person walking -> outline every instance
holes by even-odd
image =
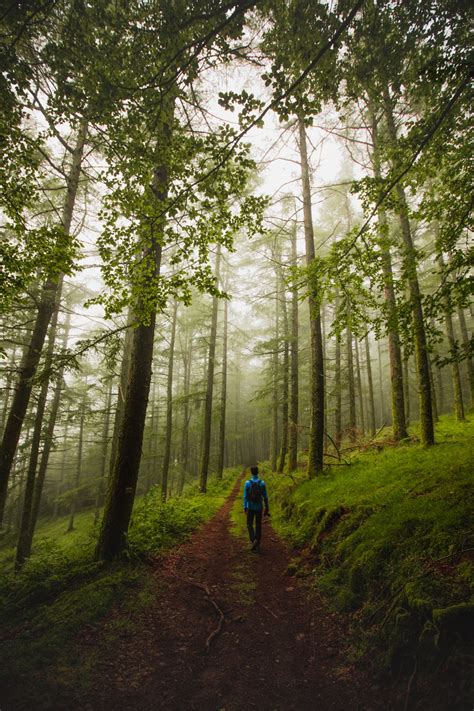
[[[251,478],[245,482],[244,489],[243,506],[247,519],[247,525],[251,546],[251,550],[255,551],[259,548],[261,539],[262,519],[263,512],[267,516],[269,516],[269,505],[267,492],[265,482],[259,478],[259,471],[257,466],[250,466]]]

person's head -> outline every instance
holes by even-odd
[[[257,478],[259,473],[258,466],[251,466],[250,469],[251,475],[255,478]]]

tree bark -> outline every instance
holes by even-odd
[[[350,325],[350,308],[348,304],[347,313],[348,311],[348,323],[346,331],[347,370],[348,388],[349,421],[348,425],[349,436],[352,441],[356,438],[356,427],[357,429],[356,412],[355,385],[353,361],[353,340],[352,331]]]
[[[99,479],[95,505],[94,526],[97,525],[100,514],[100,509],[103,505],[105,476],[107,467],[107,457],[109,446],[109,436],[110,416],[112,404],[112,379],[109,380],[105,404],[105,409],[102,432],[102,446]]]
[[[360,362],[358,342],[357,338],[354,339],[355,346],[356,366],[357,384],[359,405],[359,409],[361,426],[361,430],[364,435],[365,432],[365,414],[363,398],[362,385],[362,380]]]
[[[270,463],[271,471],[273,472],[277,471],[279,438],[279,358],[280,336],[280,316],[279,285],[280,283],[277,265],[275,271],[275,319],[274,344],[272,358],[272,418],[271,441]],[[274,252],[273,257],[276,264],[280,258],[280,253]]]
[[[205,493],[207,489],[207,483],[209,467],[211,442],[212,413],[215,363],[217,328],[218,306],[218,298],[214,296],[213,300],[210,339],[208,357],[207,378],[204,419],[203,442],[203,446],[200,470],[199,483],[200,492]],[[217,247],[215,269],[215,276],[216,284],[219,284],[220,274],[221,247],[219,243]]]
[[[283,473],[287,454],[288,446],[289,412],[289,400],[288,396],[289,378],[289,343],[288,320],[287,304],[286,300],[283,276],[280,269],[280,290],[283,321],[283,335],[284,341],[282,389],[282,421],[281,444],[278,464],[277,469],[278,473]]]
[[[369,404],[370,426],[370,432],[373,437],[376,433],[375,404],[374,392],[373,383],[369,340],[368,333],[366,333],[365,338],[365,345],[366,361],[367,377],[369,393]]]
[[[193,349],[192,336],[185,347],[183,355],[184,377],[184,398],[183,425],[181,441],[181,459],[180,464],[181,468],[178,486],[178,495],[182,495],[188,466],[189,456],[189,429],[191,414],[189,399],[190,389],[191,368]]]
[[[409,289],[411,304],[414,333],[416,363],[418,380],[419,398],[420,436],[423,445],[428,446],[435,442],[429,367],[429,360],[427,346],[421,294],[418,279],[416,261],[416,255],[408,215],[408,207],[404,189],[399,181],[395,187],[398,203],[397,209],[404,246],[404,269]],[[391,147],[396,148],[398,140],[393,113],[392,102],[387,85],[383,89],[384,110]]]
[[[36,373],[40,359],[49,324],[55,308],[56,301],[62,278],[60,274],[56,275],[52,274],[47,277],[41,290],[34,326],[29,343],[24,353],[20,367],[17,385],[13,398],[0,447],[0,526],[1,526],[8,490],[8,484],[11,470],[32,390],[34,377]],[[62,215],[61,225],[65,234],[69,236],[77,193],[84,147],[87,133],[87,122],[83,121],[79,129],[76,143],[72,156],[72,161],[67,181],[67,190]]]
[[[226,298],[224,301],[223,328],[222,372],[220,412],[219,435],[219,442],[217,462],[217,469],[216,473],[218,479],[222,479],[223,475],[226,437],[226,410],[227,388],[227,360],[228,338],[228,302]]]
[[[470,340],[469,336],[465,317],[463,309],[459,307],[458,312],[458,316],[462,338],[463,346],[468,354],[469,351]],[[468,372],[469,384],[470,388],[471,400],[471,404],[474,404],[474,368],[473,359],[469,356],[465,358]]]
[[[308,299],[310,322],[311,352],[311,383],[310,388],[311,410],[307,475],[310,479],[323,471],[324,432],[324,408],[325,404],[324,381],[324,368],[320,308],[317,290],[314,284],[310,282]],[[312,217],[309,166],[307,154],[306,133],[303,119],[300,115],[298,119],[301,172],[303,199],[306,258],[307,267],[311,266],[315,259],[315,249]]]
[[[173,419],[173,377],[176,328],[178,303],[176,299],[173,306],[171,322],[170,345],[169,350],[167,376],[167,396],[166,423],[165,446],[161,482],[161,499],[166,502],[167,495],[168,479],[171,450]]]
[[[298,442],[299,398],[298,366],[299,352],[298,297],[298,286],[295,272],[292,279],[291,294],[291,329],[290,352],[290,402],[289,425],[289,439],[288,468],[290,472],[296,470],[297,466]],[[293,225],[291,233],[291,260],[292,268],[295,270],[297,266],[297,242],[296,225]]]
[[[70,510],[70,514],[67,532],[72,532],[74,529],[74,523],[77,506],[78,491],[77,490],[79,486],[81,477],[82,469],[83,443],[84,433],[84,427],[86,412],[86,396],[84,396],[79,413],[79,428],[78,449],[74,481],[73,483],[74,487],[74,491],[71,502]]]

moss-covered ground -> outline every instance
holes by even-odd
[[[461,684],[470,677],[467,667],[472,660],[469,644],[474,628],[474,568],[472,555],[474,548],[474,488],[473,484],[474,422],[457,423],[453,418],[443,417],[437,427],[437,445],[426,449],[413,442],[386,447],[382,445],[346,455],[347,464],[329,468],[324,474],[308,482],[304,470],[284,475],[265,473],[272,501],[273,525],[300,550],[293,563],[294,572],[307,576],[337,609],[352,614],[357,652],[368,652],[379,669],[398,673],[417,667],[417,673],[455,670]]]
[[[78,635],[115,609],[114,624],[108,625],[108,641],[112,647],[119,640],[123,624],[132,625],[130,612],[147,605],[152,596],[146,561],[148,555],[158,553],[183,540],[203,522],[209,519],[225,501],[240,472],[228,469],[222,482],[210,478],[207,495],[200,494],[195,486],[188,487],[182,497],[170,500],[163,505],[157,489],[136,503],[129,533],[128,560],[105,565],[92,560],[97,531],[94,527],[94,512],[85,512],[77,514],[74,532],[66,533],[68,517],[40,523],[35,539],[33,555],[19,574],[11,572],[14,550],[8,540],[2,549],[3,571],[0,577],[0,687],[3,699],[15,698],[15,708],[35,708],[37,698],[47,699],[52,693],[58,709],[62,693],[70,694],[72,688],[79,697],[89,684],[90,671],[94,666],[98,652],[91,647],[89,656],[78,658],[75,641]],[[68,698],[69,707],[74,707],[73,699]]]

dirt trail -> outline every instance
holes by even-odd
[[[103,659],[97,671],[102,681],[100,687],[82,708],[95,710],[116,709],[148,711],[246,711],[253,708],[262,711],[350,711],[388,708],[361,672],[347,662],[345,634],[338,621],[313,598],[309,604],[307,591],[301,583],[285,574],[291,554],[268,523],[264,524],[262,549],[259,553],[249,552],[246,541],[231,534],[229,514],[233,503],[241,488],[240,482],[222,509],[186,543],[156,562],[153,572],[156,583],[156,596],[151,605],[140,612],[140,623],[131,635],[126,633],[112,659]]]

